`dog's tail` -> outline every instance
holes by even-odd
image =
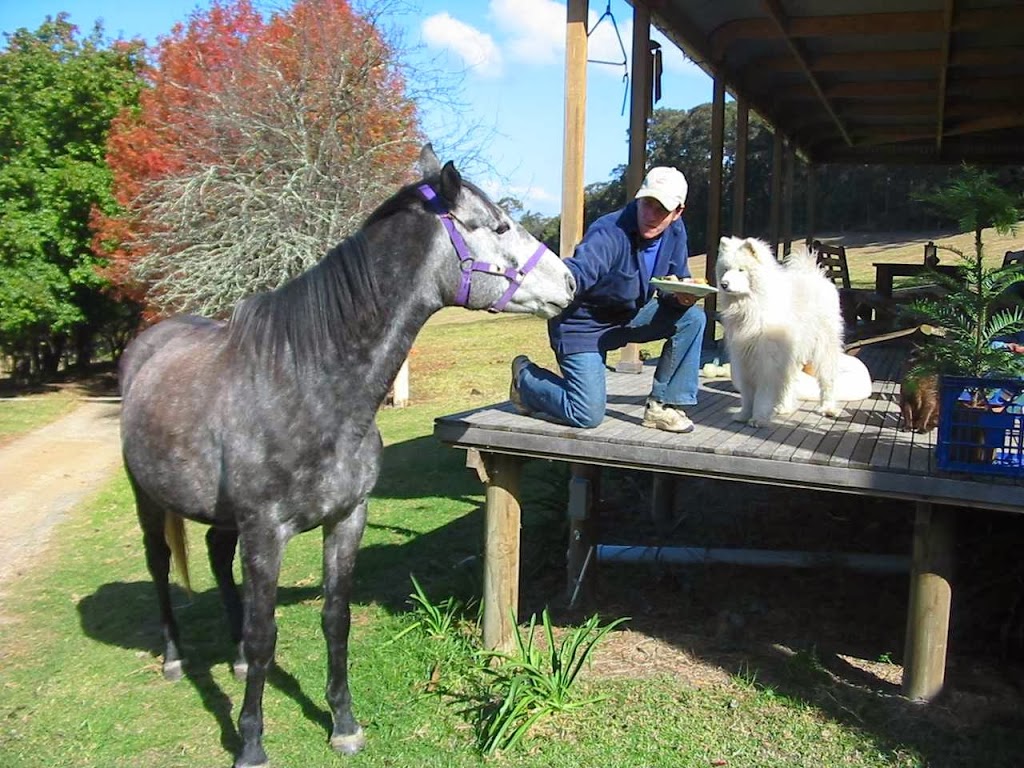
[[[821,273],[821,269],[817,263],[817,253],[811,248],[802,246],[793,249],[786,260],[786,265],[787,269],[795,271],[803,271]]]

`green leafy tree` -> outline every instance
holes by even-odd
[[[142,297],[157,312],[188,311],[223,317],[245,295],[275,287],[318,261],[326,249],[357,229],[366,215],[401,184],[409,182],[422,142],[417,103],[410,97],[399,54],[375,15],[390,6],[383,0],[360,12],[345,0],[298,0],[279,12],[262,15],[249,0],[224,0],[194,13],[159,43],[151,87],[142,94],[139,107],[118,118],[111,136],[109,158],[123,215],[107,217],[101,224],[102,240],[112,261],[109,273],[124,291]]]
[[[555,253],[559,253],[560,247],[560,216],[546,216],[540,213],[531,211],[526,211],[519,216],[519,223],[531,234],[546,245]]]
[[[88,364],[94,339],[119,308],[104,293],[106,282],[95,269],[102,264],[92,250],[90,219],[94,209],[112,210],[111,177],[105,162],[105,147],[111,121],[122,108],[136,102],[141,85],[142,42],[105,44],[102,28],[98,22],[88,37],[80,37],[65,13],[48,19],[34,33],[23,28],[8,34],[0,54],[0,287],[0,348],[15,361],[16,371],[34,378],[54,372],[65,349],[74,346],[79,364]]]
[[[974,232],[974,254],[967,254],[951,248],[959,257],[957,279],[936,273],[928,278],[941,283],[947,295],[940,299],[923,299],[913,304],[912,313],[941,327],[945,335],[940,341],[922,348],[915,373],[941,373],[980,377],[993,374],[1024,374],[1024,356],[993,347],[992,343],[1001,337],[1024,330],[1024,312],[1017,289],[1024,280],[1020,267],[986,268],[984,262],[983,230],[990,227],[1003,235],[1012,232],[1021,215],[1021,198],[998,185],[992,173],[964,165],[958,177],[940,190],[920,196],[921,201],[948,216],[956,216],[961,230]]]

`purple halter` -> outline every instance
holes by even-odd
[[[514,266],[503,269],[498,265],[475,260],[470,253],[464,238],[455,227],[453,218],[431,186],[423,183],[417,189],[431,209],[440,219],[448,234],[460,263],[461,277],[460,284],[456,297],[456,305],[467,307],[470,293],[472,272],[481,272],[491,275],[503,277],[509,281],[509,286],[503,295],[489,307],[488,311],[501,312],[521,285],[526,276],[537,264],[548,248],[542,243],[521,268]]]

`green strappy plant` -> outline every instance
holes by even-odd
[[[933,273],[927,278],[942,286],[945,295],[940,298],[922,298],[912,304],[908,311],[917,321],[930,323],[940,328],[940,339],[920,349],[912,373],[917,376],[932,374],[946,374],[979,377],[994,375],[1021,375],[1024,371],[1024,357],[993,346],[1000,338],[1024,330],[1024,314],[1018,286],[1024,283],[1024,271],[1018,266],[987,268],[983,264],[984,248],[982,233],[985,228],[991,227],[1001,234],[1012,234],[1021,216],[1021,200],[996,185],[993,174],[965,165],[959,176],[942,189],[918,197],[940,212],[957,217],[962,230],[974,232],[974,254],[968,254],[949,246],[939,247],[958,255],[957,277]]]
[[[545,609],[542,613],[541,621],[546,642],[542,646],[537,637],[537,616],[532,615],[524,637],[519,631],[515,633],[516,646],[514,652],[484,651],[484,672],[493,679],[491,689],[496,694],[490,706],[485,708],[480,728],[481,749],[486,754],[516,746],[531,727],[550,714],[575,710],[599,701],[604,697],[578,698],[572,693],[573,685],[598,643],[610,632],[629,618],[622,617],[602,626],[598,616],[593,616],[581,625],[567,631],[560,644],[556,642],[549,612]]]

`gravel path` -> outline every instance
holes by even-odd
[[[28,565],[33,554],[45,547],[54,527],[68,511],[98,490],[120,466],[119,403],[85,401],[71,413],[0,448],[0,583],[19,573]]]

